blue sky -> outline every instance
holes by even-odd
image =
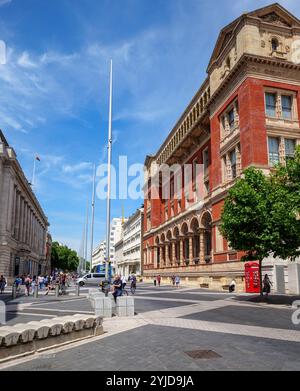
[[[87,195],[91,193],[93,163],[105,162],[107,133],[109,59],[114,60],[114,98],[113,121],[114,140],[113,162],[117,162],[119,155],[128,155],[128,163],[143,163],[146,155],[156,151],[205,78],[207,65],[220,29],[244,12],[268,5],[270,1],[256,0],[9,0],[0,0],[0,39],[7,43],[7,65],[0,65],[0,126],[10,143],[14,147],[26,175],[31,179],[34,154],[40,155],[41,161],[37,166],[36,193],[49,219],[53,238],[78,250],[81,241]],[[96,208],[95,241],[99,242],[105,235],[105,202],[97,200]],[[279,2],[300,17],[299,0],[287,0]],[[130,215],[142,202],[124,201],[125,215]],[[112,202],[112,218],[122,214],[122,203],[117,200]]]

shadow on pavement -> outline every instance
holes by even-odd
[[[296,301],[300,301],[300,296],[278,295],[269,295],[268,297],[264,296],[256,295],[254,296],[239,296],[234,298],[233,300],[238,301],[244,301],[256,303],[262,303],[276,305],[283,305],[292,306],[292,304]]]

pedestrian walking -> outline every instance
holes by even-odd
[[[38,284],[38,280],[37,276],[33,276],[33,278],[31,282],[31,289],[33,296],[36,288],[37,289]]]
[[[231,293],[235,291],[236,287],[236,281],[233,279],[230,284],[229,287],[229,293]]]
[[[2,274],[0,277],[0,294],[3,294],[7,283],[5,278]]]
[[[44,277],[43,276],[39,276],[38,279],[39,289],[42,290],[44,285]]]
[[[155,288],[157,285],[157,281],[155,276],[153,281]]]
[[[178,289],[180,284],[180,277],[178,276],[176,276],[175,279],[176,288]]]
[[[31,284],[32,280],[31,282],[31,277],[28,275],[25,279],[25,295],[28,296],[30,295],[30,288]]]
[[[159,287],[160,287],[161,281],[161,277],[159,274],[157,277],[157,282]]]
[[[124,275],[121,277],[122,285],[122,289],[124,290],[127,283],[126,277]]]
[[[273,285],[269,278],[268,274],[266,274],[263,281],[263,292],[266,293],[266,297],[268,297],[269,293],[271,292],[271,286]]]
[[[171,281],[174,288],[175,286],[175,280],[176,278],[174,274],[171,278]]]

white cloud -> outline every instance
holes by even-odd
[[[24,51],[18,59],[17,62],[19,66],[26,68],[36,68],[38,65],[32,61],[30,60],[28,52]]]
[[[0,7],[10,3],[13,1],[11,0],[0,0]]]
[[[93,168],[93,164],[90,162],[83,162],[73,165],[65,165],[62,167],[63,171],[63,172],[68,173],[77,173],[77,172]]]

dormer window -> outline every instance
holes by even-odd
[[[277,38],[273,38],[271,42],[272,50],[272,52],[277,52],[279,47],[279,43]]]

